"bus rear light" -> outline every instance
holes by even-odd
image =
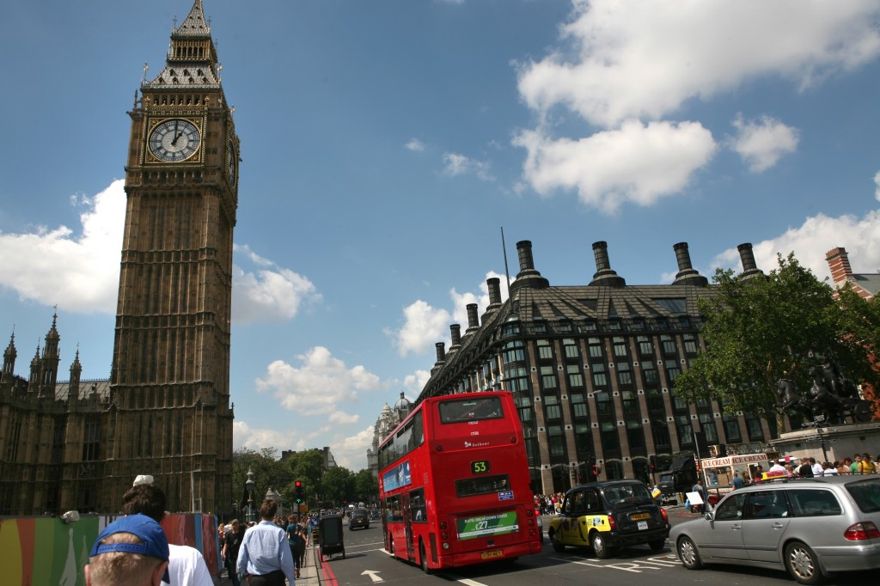
[[[439,525],[441,530],[445,531],[447,529],[447,525],[446,521],[441,521]]]
[[[880,538],[880,531],[874,523],[870,521],[853,524],[844,533],[844,538],[851,541],[862,541]]]
[[[442,543],[442,548],[445,550],[449,550],[450,546],[449,547],[449,543],[445,542]]]
[[[444,532],[441,532],[441,539],[446,540],[448,539],[448,534]]]

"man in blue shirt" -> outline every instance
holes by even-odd
[[[236,569],[240,576],[247,576],[249,586],[284,586],[285,576],[290,586],[295,584],[294,564],[286,532],[273,523],[278,504],[267,498],[260,507],[261,522],[246,531],[241,543],[237,560]]]

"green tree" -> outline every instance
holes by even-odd
[[[377,479],[373,477],[372,472],[368,469],[363,469],[356,473],[354,479],[354,491],[355,497],[358,502],[371,503],[377,502],[378,498],[378,483]]]
[[[281,461],[277,460],[275,448],[267,448],[257,451],[246,448],[233,452],[233,472],[232,477],[233,493],[236,497],[237,505],[240,511],[247,501],[248,496],[245,491],[248,470],[253,471],[254,487],[253,496],[254,506],[259,507],[269,487],[282,493],[282,489],[289,480],[289,472]]]
[[[339,505],[354,500],[354,476],[351,471],[343,467],[334,467],[325,471],[321,483],[321,495],[325,503]]]
[[[324,457],[322,451],[317,448],[298,452],[290,456],[283,461],[283,465],[288,472],[288,483],[282,488],[277,489],[284,495],[287,502],[293,502],[293,481],[298,480],[303,482],[307,503],[311,505],[316,503],[320,498],[321,479],[324,471]]]
[[[718,271],[714,278],[718,293],[701,304],[704,321],[702,333],[706,348],[675,381],[675,390],[692,399],[717,397],[725,410],[769,414],[777,407],[777,387],[779,379],[790,379],[804,393],[809,389],[809,370],[818,361],[817,354],[834,358],[848,378],[863,381],[872,375],[867,348],[847,333],[847,308],[837,303],[832,288],[819,280],[807,269],[801,266],[793,255],[778,258],[778,267],[767,275],[744,279],[730,271]]]

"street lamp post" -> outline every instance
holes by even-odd
[[[253,497],[253,493],[255,485],[253,478],[254,472],[249,468],[247,475],[247,480],[245,484],[248,497],[247,506],[247,519],[249,522],[254,520]]]

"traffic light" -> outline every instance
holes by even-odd
[[[304,487],[302,481],[296,480],[294,483],[294,499],[295,503],[300,504],[305,503],[305,496]]]

